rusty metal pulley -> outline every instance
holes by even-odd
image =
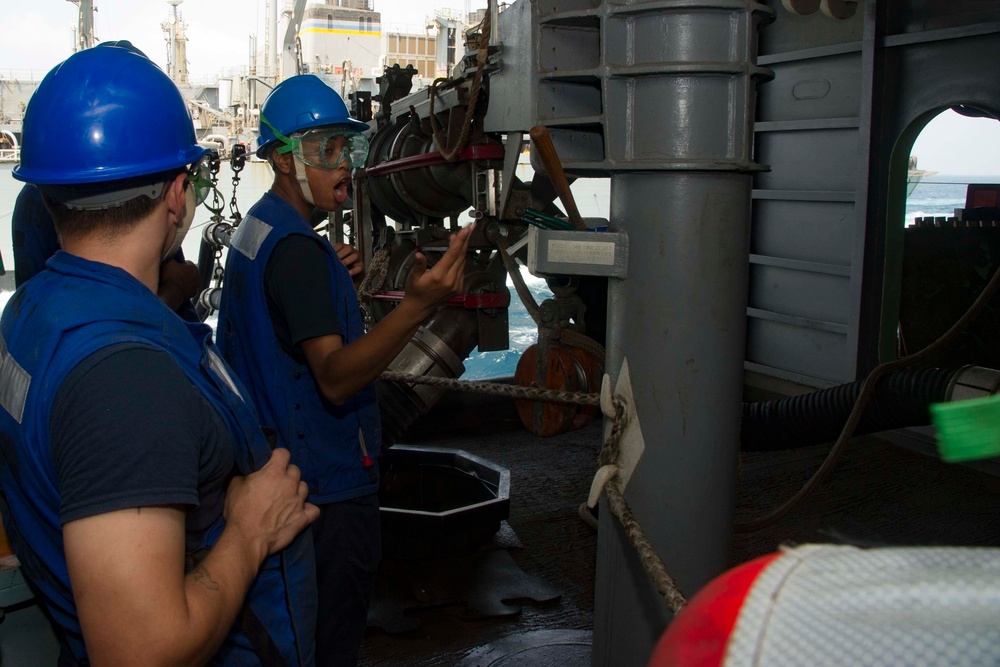
[[[544,347],[535,343],[524,351],[518,363],[515,374],[515,385],[573,392],[594,393],[599,392],[603,369],[600,360],[592,354],[579,348],[553,341]],[[597,407],[519,399],[515,403],[520,420],[529,431],[538,436],[547,437],[579,429],[592,421],[599,413]]]

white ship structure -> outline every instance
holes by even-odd
[[[264,35],[248,35],[248,64],[220,71],[211,77],[190,76],[187,57],[187,25],[180,7],[184,0],[167,0],[169,14],[161,24],[167,51],[167,72],[187,98],[199,140],[214,143],[226,155],[236,143],[250,144],[256,136],[257,110],[277,81],[301,73],[314,73],[324,78],[348,100],[359,94],[366,103],[377,95],[384,68],[395,65],[412,72],[414,90],[430,85],[434,78],[447,76],[463,51],[464,33],[482,18],[482,10],[463,17],[453,10],[439,10],[422,28],[384,31],[382,17],[375,7],[375,0],[337,0],[331,3],[300,0],[283,0],[266,0],[266,27]],[[18,162],[20,158],[20,126],[27,103],[45,72],[25,70],[0,70],[0,162]],[[73,51],[89,48],[101,41],[94,33],[94,0],[69,0],[78,6],[78,18],[73,33]]]

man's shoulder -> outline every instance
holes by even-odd
[[[329,244],[324,238],[315,233],[309,233],[298,231],[293,231],[282,237],[276,244],[273,253],[278,254],[285,255],[293,253],[300,253],[308,257],[329,256],[324,246]]]
[[[274,286],[278,284],[315,285],[319,280],[328,283],[332,271],[333,259],[323,246],[326,241],[317,235],[310,235],[295,233],[283,237],[274,247],[267,262],[264,278],[266,284]]]
[[[89,353],[69,370],[60,388],[60,393],[71,392],[76,388],[82,378],[94,381],[94,385],[105,388],[109,393],[118,394],[126,384],[123,379],[136,380],[140,386],[147,382],[153,381],[159,387],[184,380],[184,376],[179,364],[168,352],[149,343],[133,342],[119,342],[101,347]],[[183,381],[184,386],[191,383]]]
[[[266,223],[273,224],[288,220],[301,220],[301,216],[293,206],[280,196],[269,190],[260,197],[247,212],[247,217],[253,217]]]

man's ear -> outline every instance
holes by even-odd
[[[185,206],[187,202],[186,187],[190,187],[187,181],[187,176],[186,171],[178,174],[168,184],[164,197],[169,212],[179,219],[182,215]]]
[[[270,156],[271,163],[276,172],[279,172],[285,175],[291,174],[293,169],[292,160],[295,158],[291,152],[285,153],[278,153],[277,151],[273,151]]]

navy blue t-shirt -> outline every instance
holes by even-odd
[[[293,234],[279,241],[272,252],[265,269],[264,282],[265,297],[271,322],[280,345],[285,353],[300,362],[304,361],[299,345],[303,340],[333,334],[343,336],[343,328],[335,311],[327,256],[318,244],[325,241],[298,234]]]
[[[55,397],[50,424],[50,439],[61,495],[60,519],[62,523],[122,509],[170,505],[182,506],[185,511],[189,550],[199,546],[194,536],[212,524],[222,513],[227,485],[235,471],[232,439],[222,420],[173,359],[164,351],[128,343],[107,347],[89,356],[68,374]]]

